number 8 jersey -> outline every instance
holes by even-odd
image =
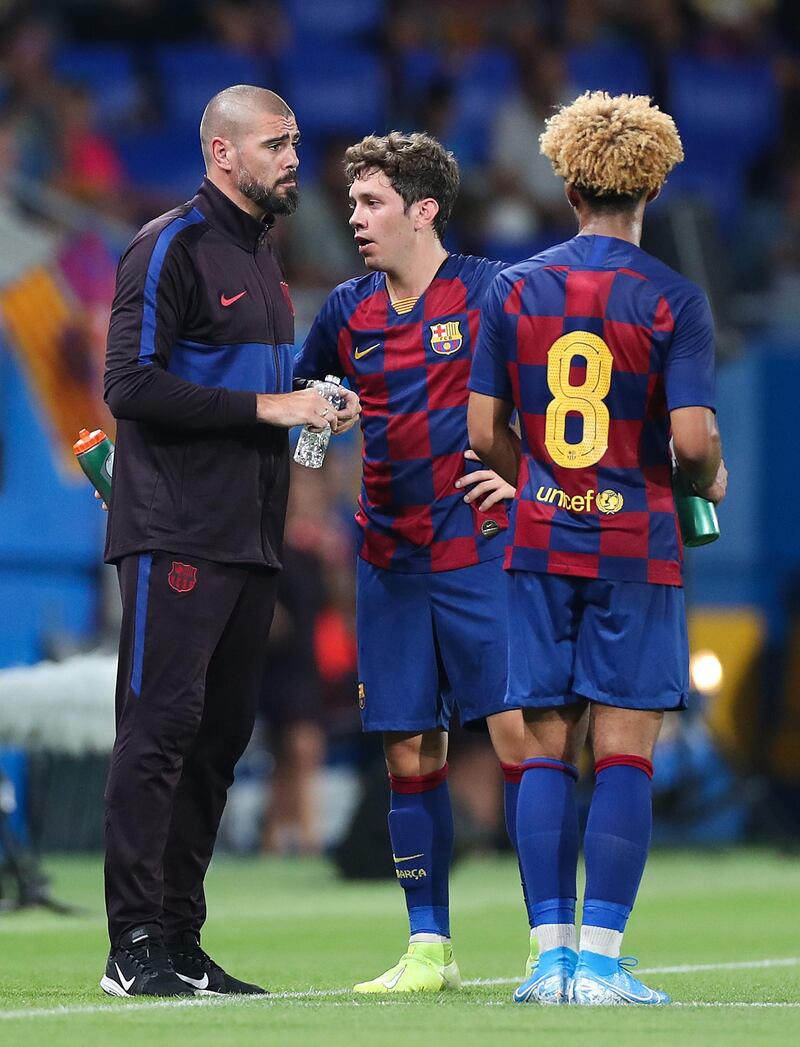
[[[586,577],[681,585],[682,549],[671,487],[669,410],[692,406],[714,407],[714,330],[707,298],[699,288],[633,244],[610,236],[580,235],[498,274],[486,295],[469,384],[473,391],[514,403],[520,420],[523,453],[505,558],[506,568]]]

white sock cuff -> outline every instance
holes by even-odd
[[[420,943],[449,943],[452,941],[449,937],[433,933],[421,932],[410,935],[409,944]]]
[[[534,928],[539,948],[540,954],[557,947],[566,947],[576,951],[576,928],[574,924],[542,924]]]
[[[619,958],[623,935],[622,932],[597,926],[585,925],[581,927],[580,940],[580,949],[596,953],[613,958]]]

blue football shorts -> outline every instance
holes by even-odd
[[[505,699],[507,683],[506,583],[501,558],[450,571],[411,574],[389,571],[374,566],[359,558],[357,573],[357,615],[359,703],[364,731],[418,732],[438,728],[447,729],[456,705],[462,725],[508,709]]]
[[[508,705],[543,708],[567,705],[582,699],[624,708],[654,710],[686,708],[688,697],[688,642],[683,588],[672,586],[518,571],[508,571],[509,654]]]

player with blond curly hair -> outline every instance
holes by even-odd
[[[703,498],[719,503],[728,482],[714,412],[714,331],[705,293],[639,248],[644,210],[684,154],[675,124],[646,97],[584,93],[549,119],[539,144],[565,187],[579,224],[578,236],[498,274],[486,295],[471,376],[468,424],[471,448],[516,489],[506,555],[509,619],[508,704],[523,707],[528,741],[517,810],[517,837],[539,948],[539,963],[513,996],[517,1002],[600,1004],[665,1004],[670,998],[633,977],[619,949],[645,865],[650,841],[652,756],[665,710],[685,708],[688,689],[688,648],[681,571],[682,550],[671,487],[670,438],[680,467]],[[580,943],[575,930],[576,874],[580,841],[575,800],[576,764],[588,734],[594,753],[595,786],[583,842],[586,872]],[[521,439],[507,425],[515,407],[521,423]]]

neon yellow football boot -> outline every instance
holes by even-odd
[[[356,984],[353,991],[361,994],[424,992],[435,992],[461,989],[461,975],[454,959],[452,943],[437,943],[419,942],[409,944],[408,950],[400,959],[397,964],[376,979]]]
[[[525,976],[525,980],[529,980],[538,961],[538,941],[534,930],[532,929],[530,933],[530,950],[528,959],[526,965]]]

